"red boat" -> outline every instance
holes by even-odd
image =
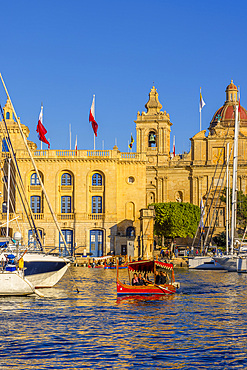
[[[145,295],[160,295],[173,294],[177,291],[175,290],[180,287],[180,283],[175,282],[173,264],[166,263],[158,261],[148,260],[150,261],[145,261],[129,262],[128,266],[128,270],[134,272],[153,272],[155,277],[156,271],[166,271],[170,282],[166,284],[162,285],[153,283],[149,283],[146,285],[130,285],[124,284],[119,280],[118,273],[118,265],[117,268],[117,296],[132,295],[138,295],[136,296]],[[130,272],[129,274],[129,281],[130,279]]]

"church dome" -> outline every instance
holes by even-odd
[[[233,80],[231,80],[231,83],[227,86],[226,91],[226,100],[223,106],[218,109],[215,113],[210,123],[210,125],[209,129],[213,128],[219,124],[224,127],[234,127],[235,121],[234,111],[235,107],[238,102],[238,89],[234,83],[233,84]],[[240,127],[247,127],[247,110],[243,107],[241,105],[240,114]]]

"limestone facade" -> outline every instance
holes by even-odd
[[[214,115],[209,127],[209,134],[204,130],[196,134],[191,140],[191,148],[189,153],[172,157],[170,151],[170,134],[172,125],[169,114],[162,109],[155,86],[151,89],[146,107],[146,112],[138,113],[136,121],[136,153],[121,153],[116,146],[111,150],[37,150],[36,143],[28,142],[57,219],[67,241],[70,254],[82,254],[89,253],[93,256],[100,256],[112,252],[119,254],[127,253],[136,257],[144,254],[151,257],[153,240],[152,230],[153,220],[153,211],[147,208],[148,204],[155,202],[182,201],[200,205],[201,198],[206,198],[208,193],[213,193],[221,170],[221,165],[226,159],[226,143],[230,142],[230,151],[233,144],[234,130],[234,107],[237,101],[237,88],[232,81],[226,90],[226,102]],[[32,215],[39,230],[45,246],[49,250],[55,245],[59,246],[60,253],[65,253],[64,246],[54,225],[40,185],[22,139],[8,100],[4,108],[4,115],[22,179],[26,201],[30,207],[28,213]],[[17,170],[12,162],[11,192],[12,202],[10,206],[11,218],[18,217],[19,226],[25,242],[32,239],[32,233],[22,206],[14,180],[18,175]],[[238,188],[246,193],[247,145],[247,111],[241,106],[240,119]],[[3,120],[0,131],[2,144],[1,157],[2,176],[1,187],[2,195],[0,199],[2,210],[1,216],[3,225],[6,219],[6,210],[7,194],[6,190],[7,168],[6,138]],[[221,203],[218,207],[216,232],[223,230],[225,226],[225,208]],[[29,128],[22,124],[23,133],[28,138]]]

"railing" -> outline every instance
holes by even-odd
[[[87,156],[90,157],[109,157],[110,155],[109,156],[110,151],[108,150],[87,150]]]
[[[43,220],[44,218],[44,214],[42,213],[33,213],[33,216],[35,220]]]
[[[108,159],[129,160],[141,160],[146,159],[146,155],[144,153],[126,152],[121,152],[115,149],[111,150],[88,150],[37,150],[33,152],[34,157],[39,158],[71,158],[75,159],[86,158],[103,158]],[[28,153],[24,150],[17,150],[16,155],[17,153],[17,158],[23,158],[28,157]],[[157,147],[151,147],[147,150],[157,151]],[[1,155],[8,155],[7,153],[3,154]]]
[[[90,214],[88,214],[88,219],[91,220],[104,220],[105,215],[104,214],[92,213]]]
[[[121,159],[122,159],[137,158],[137,154],[136,153],[128,152],[123,152],[125,153],[121,153]]]
[[[59,157],[75,157],[77,156],[77,152],[79,151],[75,150],[56,150],[56,155]]]
[[[74,213],[61,213],[57,215],[58,220],[74,220],[75,216]]]
[[[89,191],[92,192],[103,192],[104,190],[104,186],[89,186]]]

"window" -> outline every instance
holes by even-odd
[[[61,178],[61,185],[64,186],[70,186],[72,184],[71,179],[71,175],[68,173],[64,173]]]
[[[41,197],[39,196],[31,196],[31,208],[33,213],[41,213]]]
[[[2,204],[2,213],[7,213],[7,204],[8,203],[4,202]]]
[[[6,114],[6,119],[10,119],[10,113],[8,111]]]
[[[61,213],[71,213],[71,197],[69,196],[65,196],[61,197]]]
[[[9,149],[7,144],[7,140],[4,138],[2,141],[2,152],[9,152]]]
[[[66,242],[68,249],[68,251],[65,246],[62,238],[60,234],[59,238],[59,255],[62,256],[69,256],[67,255],[73,256],[74,252],[73,243],[73,230],[65,229],[66,230],[62,230],[62,233]]]
[[[92,213],[102,213],[102,197],[100,196],[93,196],[92,199]]]
[[[30,185],[40,185],[40,182],[38,177],[36,173],[33,173],[31,176],[30,181]]]
[[[129,237],[135,237],[135,228],[131,226],[127,228],[126,231],[126,236]]]
[[[154,131],[152,131],[149,133],[148,142],[149,147],[156,147],[156,135]]]
[[[128,183],[131,184],[133,184],[135,180],[136,179],[132,176],[131,175],[128,179]]]
[[[102,177],[99,173],[95,173],[92,177],[92,186],[102,186]]]

